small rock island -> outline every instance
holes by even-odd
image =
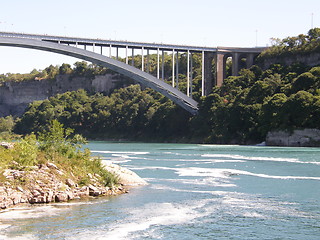
[[[62,124],[57,121],[53,121],[48,131],[37,136],[33,134],[26,136],[15,142],[1,142],[0,147],[0,209],[4,209],[22,203],[28,203],[32,204],[37,203],[64,202],[75,199],[79,199],[83,198],[127,193],[129,186],[145,185],[147,183],[132,171],[111,163],[105,164],[97,157],[92,157],[88,149],[83,150],[79,144],[85,141],[78,135],[74,135],[71,138],[72,130],[68,129],[64,129]]]

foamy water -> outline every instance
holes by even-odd
[[[18,208],[0,213],[0,239],[140,239],[271,239],[318,239],[320,235],[320,190],[320,149],[310,148],[280,148],[233,146],[171,144],[117,144],[99,142],[89,144],[90,148],[106,162],[116,163],[129,168],[148,181],[149,185],[132,189],[129,194],[114,197],[93,199],[86,201]]]

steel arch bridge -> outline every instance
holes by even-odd
[[[194,100],[170,85],[145,72],[134,67],[111,58],[100,54],[83,49],[53,42],[38,40],[40,39],[34,39],[19,37],[0,37],[0,46],[15,47],[34,49],[56,53],[65,55],[85,60],[105,67],[131,78],[142,85],[154,89],[170,99],[175,103],[183,108],[192,114],[196,114],[198,110],[198,103]]]

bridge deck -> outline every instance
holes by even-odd
[[[253,48],[222,47],[204,47],[198,46],[178,45],[174,44],[152,43],[124,41],[109,40],[101,39],[84,38],[76,37],[57,36],[49,35],[31,34],[8,32],[0,32],[0,37],[26,38],[36,39],[64,44],[79,45],[86,45],[108,47],[111,45],[113,47],[126,48],[126,47],[138,49],[143,47],[145,49],[153,50],[157,50],[172,51],[172,49],[177,51],[188,52],[186,51],[195,52],[242,52],[259,53],[266,48],[259,47]]]

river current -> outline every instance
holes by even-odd
[[[129,193],[118,196],[97,198],[89,201],[74,201],[67,203],[36,205],[29,207],[19,207],[0,213],[0,239],[117,239],[164,239],[168,240],[221,239],[290,239],[313,240],[320,239],[320,148],[294,148],[181,144],[159,144],[125,143],[92,142],[86,146],[105,161],[111,161],[134,171],[147,181],[150,185],[130,189]]]

